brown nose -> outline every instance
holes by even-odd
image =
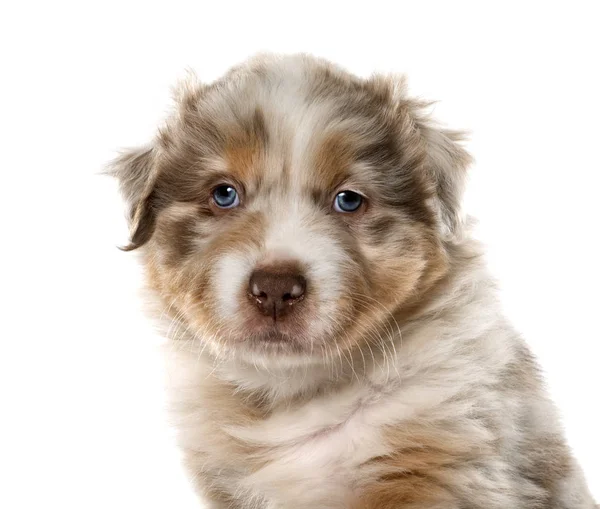
[[[306,290],[306,281],[304,277],[295,273],[278,272],[273,270],[264,269],[254,271],[249,280],[249,295],[256,305],[260,312],[266,315],[271,316],[276,320],[288,313],[295,304],[302,300]]]

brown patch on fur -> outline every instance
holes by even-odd
[[[397,509],[398,507],[417,508],[447,504],[453,508],[459,501],[459,496],[452,490],[453,479],[456,469],[491,455],[495,451],[490,445],[469,437],[455,429],[455,424],[442,422],[425,426],[418,422],[412,422],[387,430],[386,439],[393,453],[388,456],[375,458],[364,465],[375,479],[363,489],[360,495],[360,502],[354,507],[365,509]]]
[[[448,270],[447,254],[428,227],[417,223],[410,225],[404,223],[402,228],[405,238],[399,239],[392,234],[377,243],[369,265],[371,269],[371,293],[374,298],[387,305],[391,311],[407,310],[415,306],[423,300],[434,285],[444,277]],[[394,241],[399,244],[394,247]]]
[[[264,115],[261,110],[257,108],[254,113],[251,119],[240,122],[238,131],[228,136],[224,150],[224,157],[232,174],[241,182],[247,182],[260,176],[262,170],[261,165],[268,143],[268,134],[265,122]]]
[[[464,270],[471,265],[477,266],[479,258],[479,252],[472,253],[470,249],[466,249],[461,246],[453,246],[445,243],[442,245],[438,239],[434,244],[439,246],[429,263],[430,269],[428,275],[422,279],[421,291],[415,293],[413,297],[395,313],[395,317],[400,323],[423,316],[430,304],[452,289],[452,280],[453,272],[458,266]]]
[[[236,143],[226,149],[224,156],[232,173],[236,175],[236,177],[242,180],[248,180],[258,174],[259,169],[257,164],[260,157],[260,153],[259,148],[253,145],[241,144]]]
[[[417,475],[413,475],[392,480],[382,480],[373,484],[362,493],[360,500],[350,509],[399,509],[425,509],[429,507],[441,507],[445,504],[452,508],[456,507],[457,499],[443,487],[430,479]]]
[[[314,185],[316,189],[327,194],[331,193],[337,189],[349,175],[348,171],[350,166],[355,160],[351,137],[346,133],[340,132],[333,132],[328,134],[315,152],[314,161]]]

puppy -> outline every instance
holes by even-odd
[[[148,146],[125,153],[112,166],[130,210],[131,243],[124,249],[140,251],[151,295],[155,295],[170,339],[171,401],[180,444],[194,484],[211,509],[591,509],[595,506],[581,472],[567,446],[531,353],[500,311],[494,283],[485,268],[480,247],[471,237],[459,206],[470,158],[461,145],[461,134],[438,127],[425,115],[426,104],[407,97],[402,79],[378,76],[362,80],[327,62],[304,55],[280,57],[260,55],[208,85],[188,81],[178,89],[176,110]]]

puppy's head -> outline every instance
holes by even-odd
[[[304,56],[261,57],[235,69],[210,86],[188,83],[179,89],[176,111],[149,146],[124,154],[113,167],[130,207],[131,243],[127,249],[143,249],[150,285],[160,296],[166,312],[177,319],[214,354],[324,358],[331,351],[366,347],[397,311],[413,306],[446,271],[445,245],[461,234],[459,202],[469,157],[457,143],[457,135],[431,126],[422,113],[423,105],[406,97],[403,82],[390,78],[359,79],[323,61]]]

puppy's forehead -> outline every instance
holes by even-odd
[[[299,59],[262,63],[237,71],[226,77],[224,83],[210,88],[199,106],[200,114],[213,119],[222,142],[220,151],[214,154],[220,166],[242,182],[260,181],[262,187],[284,186],[296,189],[318,189],[335,187],[350,175],[360,148],[381,141],[381,103],[374,105],[374,97],[358,79],[325,65]]]

